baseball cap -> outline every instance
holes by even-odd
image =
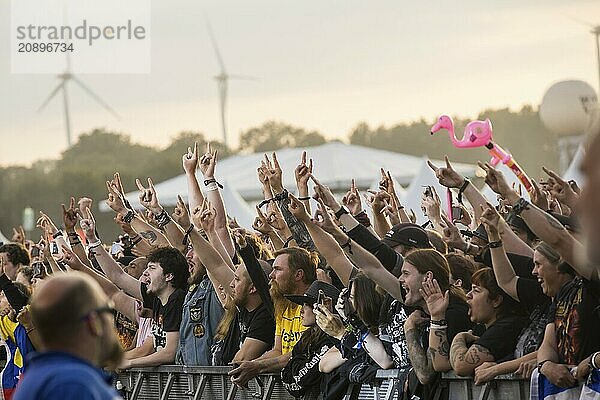
[[[304,295],[284,295],[284,297],[293,302],[300,305],[309,304],[311,305],[317,302],[319,291],[322,290],[325,296],[332,298],[332,304],[336,305],[340,291],[334,286],[325,282],[319,281],[318,280],[313,282],[307,290]]]
[[[421,226],[410,223],[401,223],[392,227],[386,234],[382,241],[385,244],[391,247],[397,246],[398,244],[406,245],[418,248],[433,248],[429,240],[426,231]]]

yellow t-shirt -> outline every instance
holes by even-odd
[[[286,308],[283,314],[276,317],[276,325],[275,336],[281,336],[282,342],[282,355],[292,351],[293,348],[300,338],[302,334],[302,332],[308,328],[302,325],[302,318],[300,312],[303,306],[297,305]]]

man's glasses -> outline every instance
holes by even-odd
[[[104,306],[100,307],[97,308],[90,311],[81,317],[80,319],[83,320],[87,319],[91,314],[97,314],[99,315],[105,313],[111,314],[113,316],[113,320],[116,320],[117,311],[114,307],[114,303],[110,302]]]

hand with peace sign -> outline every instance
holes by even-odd
[[[217,149],[212,150],[209,142],[206,146],[206,151],[204,155],[200,158],[199,163],[199,167],[203,175],[206,180],[214,179],[214,174],[217,161],[218,151]]]
[[[455,171],[449,161],[448,157],[444,156],[446,167],[436,167],[429,159],[427,162],[429,166],[434,172],[440,184],[446,187],[451,188],[461,188],[465,181],[465,178]]]
[[[144,187],[139,179],[136,179],[136,184],[140,192],[139,198],[140,204],[150,211],[155,215],[159,215],[163,210],[163,209],[158,200],[154,186],[151,178],[147,178],[148,185],[149,187],[147,189]]]
[[[314,160],[310,159],[308,165],[306,161],[307,159],[307,155],[306,151],[303,151],[301,160],[300,164],[296,167],[295,172],[295,177],[298,189],[305,188],[308,190],[308,182],[310,175],[313,171],[313,161]]]
[[[66,209],[64,204],[61,204],[63,213],[63,220],[65,227],[66,232],[74,232],[75,227],[77,223],[80,213],[79,209],[75,206],[75,198],[71,196],[70,201],[69,207],[70,208]]]
[[[194,145],[193,149],[188,146],[187,153],[182,156],[182,163],[184,171],[188,174],[194,175],[198,165],[198,143],[194,141]]]
[[[11,240],[13,242],[18,243],[23,245],[25,244],[26,236],[23,226],[19,226],[18,228],[13,227],[13,234]]]

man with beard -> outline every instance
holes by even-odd
[[[188,265],[184,256],[177,249],[170,247],[162,247],[152,251],[147,256],[147,267],[146,271],[149,277],[149,284],[142,283],[125,272],[112,258],[103,247],[101,241],[96,237],[95,221],[89,209],[86,209],[86,218],[82,219],[80,223],[87,239],[90,258],[95,258],[108,279],[127,293],[143,302],[143,307],[152,310],[152,332],[153,340],[146,340],[143,345],[128,352],[127,358],[120,367],[124,369],[135,367],[157,366],[174,363],[179,339],[179,331],[182,315],[182,309],[189,276]]]
[[[201,366],[211,366],[211,349],[218,324],[223,314],[223,309],[217,293],[207,274],[206,269],[191,245],[186,254],[190,275],[188,282],[189,288],[184,300],[181,325],[179,331],[179,344],[176,359],[177,364]],[[199,233],[194,230],[192,236]]]
[[[307,329],[302,323],[301,311],[302,307],[286,299],[283,295],[298,295],[302,296],[316,279],[316,269],[318,262],[318,255],[301,248],[292,247],[282,249],[275,253],[276,257],[273,264],[273,270],[269,276],[271,285],[270,292],[274,303],[276,324],[274,348],[256,360],[241,362],[238,367],[229,372],[233,382],[243,387],[250,379],[262,373],[273,372],[280,372],[290,359],[291,351],[300,338],[303,331]]]
[[[100,287],[93,279],[78,272],[70,272],[52,277],[36,290],[31,305],[31,315],[45,350],[31,358],[28,367],[14,396],[14,400],[71,398],[84,399],[119,399],[120,397],[110,383],[112,378],[99,368],[107,366],[116,367],[121,361],[123,353],[115,332],[113,316],[114,310]]]

